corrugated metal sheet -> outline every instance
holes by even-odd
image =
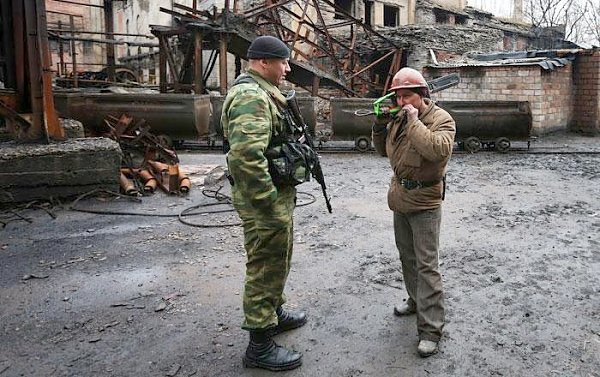
[[[529,51],[507,52],[501,52],[489,54],[478,54],[468,55],[465,59],[448,62],[443,62],[431,67],[441,68],[472,67],[499,66],[526,66],[537,65],[541,67],[545,70],[552,70],[570,64],[575,58],[578,50],[563,50],[559,51],[551,50],[544,50],[542,51]]]

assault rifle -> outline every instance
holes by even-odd
[[[293,128],[294,136],[298,135],[297,142],[309,146],[314,152],[314,145],[311,137],[308,131],[308,127],[305,123],[299,109],[295,91],[291,89],[286,96],[287,107],[281,109],[285,118],[289,125]],[[332,208],[330,203],[330,199],[327,194],[325,181],[318,155],[315,150],[315,157],[314,165],[311,170],[311,174],[316,181],[320,184],[329,214],[332,213]]]

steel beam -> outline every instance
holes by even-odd
[[[104,0],[104,10],[105,30],[107,39],[111,40],[114,39],[113,33],[114,29],[113,12],[113,5],[112,0]],[[108,81],[115,82],[115,50],[113,44],[107,44],[106,47],[107,69]]]
[[[72,66],[73,86],[74,88],[78,88],[78,84],[77,53],[77,47],[75,41],[76,40],[71,40],[70,44],[71,50]],[[73,16],[69,16],[70,26],[72,33],[74,30],[74,18]]]
[[[227,34],[221,34],[219,49],[219,68],[220,90],[220,94],[224,96],[227,92]]]
[[[202,47],[202,33],[197,29],[194,33],[194,90],[196,94],[200,94],[204,92],[203,83],[203,70]]]
[[[31,141],[44,139],[49,142],[47,131],[44,126],[43,102],[42,81],[42,75],[39,56],[38,33],[37,15],[36,10],[37,5],[37,1],[23,1],[26,33],[27,58],[28,66],[30,91],[31,117],[31,127],[23,133],[15,136],[21,141]]]
[[[24,41],[26,36],[24,26],[25,24],[23,2],[22,0],[12,0],[12,8],[13,14],[12,23],[14,34],[14,44],[13,44],[15,51],[14,55],[15,63],[15,80],[17,99],[17,111],[24,111],[27,106],[29,93],[28,84],[27,86],[26,69],[27,61]]]
[[[46,11],[45,6],[45,0],[36,0],[37,25],[38,33],[38,44],[39,48],[37,52],[40,56],[39,62],[41,65],[43,116],[44,114],[44,128],[48,139],[60,140],[64,140],[65,136],[64,131],[59,122],[58,116],[55,110],[52,88],[52,81],[53,77],[51,56],[48,39]]]

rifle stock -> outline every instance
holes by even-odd
[[[304,121],[299,109],[298,103],[296,98],[295,91],[291,90],[286,98],[287,108],[285,111],[289,111],[289,115],[293,124],[301,134],[298,142],[308,145],[314,152],[314,145],[311,137],[308,131],[308,128]],[[311,174],[316,181],[320,184],[325,201],[328,212],[332,213],[331,203],[326,191],[326,185],[319,159],[319,155],[315,152],[316,158],[314,164],[314,166],[311,170]]]

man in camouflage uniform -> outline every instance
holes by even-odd
[[[442,281],[439,269],[438,254],[442,203],[445,187],[445,171],[451,155],[455,136],[455,123],[451,116],[429,99],[428,85],[422,75],[416,70],[406,67],[395,73],[390,90],[395,92],[395,105],[402,109],[394,119],[383,117],[377,119],[372,132],[373,143],[377,152],[388,157],[394,173],[388,193],[388,206],[393,212],[393,220],[396,245],[399,251],[408,299],[405,304],[395,307],[394,312],[397,316],[416,315],[419,340],[417,350],[420,356],[427,357],[438,352],[438,343],[442,335],[445,319]]]
[[[290,69],[288,61],[290,54],[289,48],[279,39],[268,36],[260,36],[252,42],[247,53],[249,64],[247,72],[236,79],[224,102],[221,120],[224,136],[230,146],[227,157],[229,171],[233,179],[232,194],[233,204],[242,220],[244,231],[244,245],[247,253],[246,274],[243,304],[245,319],[242,328],[250,332],[250,341],[243,360],[244,366],[276,370],[288,370],[301,366],[302,354],[277,345],[272,340],[273,335],[302,326],[306,323],[306,314],[287,311],[282,308],[285,298],[283,293],[291,262],[293,241],[293,212],[295,207],[296,189],[292,186],[276,187],[269,172],[268,163],[265,153],[284,131],[283,117],[277,107],[286,106],[286,100],[277,86],[282,83]]]

